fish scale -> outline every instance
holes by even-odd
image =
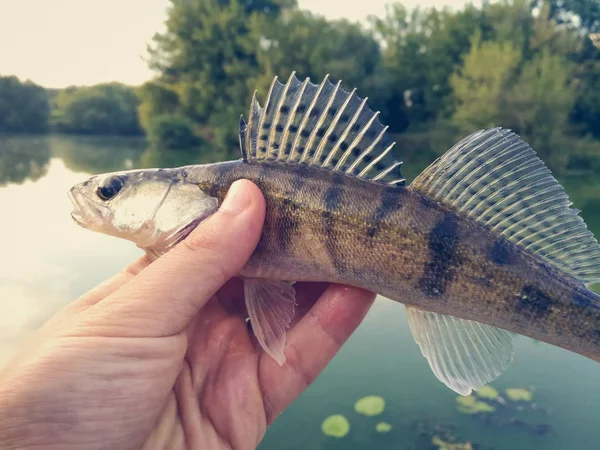
[[[241,160],[160,170],[137,170],[99,176],[74,187],[70,193],[76,209],[72,216],[83,226],[133,241],[155,259],[182,240],[196,224],[214,212],[235,180],[247,179],[258,185],[266,200],[266,216],[258,245],[239,275],[244,279],[245,302],[252,328],[263,350],[280,364],[285,364],[285,334],[295,314],[295,282],[314,281],[341,283],[370,290],[405,305],[411,332],[437,379],[463,396],[493,380],[509,366],[514,356],[509,330],[600,360],[600,298],[588,285],[600,281],[600,246],[545,165],[518,135],[500,128],[477,131],[458,142],[417,177],[410,186],[405,186],[392,140],[364,99],[325,78],[319,85],[297,79],[293,73],[285,84],[274,80],[262,108],[254,95],[247,122],[240,118]]]

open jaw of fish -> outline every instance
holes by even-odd
[[[266,353],[283,365],[286,331],[294,315],[295,289],[287,280],[336,282],[362,287],[406,305],[408,320],[414,338],[438,379],[463,396],[496,378],[513,361],[513,348],[508,330],[538,339],[600,361],[600,297],[587,287],[600,281],[600,246],[568,199],[566,193],[532,149],[514,133],[500,128],[477,131],[458,142],[407,186],[393,152],[394,143],[365,100],[324,78],[323,83],[300,82],[293,73],[285,85],[274,79],[263,107],[253,96],[248,121],[240,120],[241,160],[168,169],[135,170],[97,176],[73,188],[74,219],[86,228],[131,240],[155,258],[167,251],[203,219],[215,211],[235,179],[248,179],[259,185],[268,205],[260,243],[239,275],[244,278],[245,302],[254,333]]]

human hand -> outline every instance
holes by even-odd
[[[143,258],[60,311],[35,334],[0,374],[0,448],[89,449],[158,449],[163,448],[256,449],[268,426],[319,374],[362,320],[373,302],[374,294],[355,288],[314,283],[296,283],[296,315],[287,334],[285,350],[286,362],[282,367],[261,350],[246,322],[242,283],[235,277],[252,253],[259,239],[264,219],[265,202],[258,188],[248,181],[235,182],[219,211],[199,225],[184,241],[152,264]]]

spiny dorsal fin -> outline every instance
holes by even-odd
[[[517,135],[505,129],[496,128],[473,133],[459,142],[424,171],[412,182],[411,187],[486,225],[506,238],[577,278],[587,285],[600,282],[600,246],[576,210],[570,207],[571,203],[562,187],[532,149]]]
[[[289,163],[315,165],[349,174],[368,180],[391,184],[405,184],[400,170],[401,162],[395,159],[393,152],[394,142],[386,133],[387,128],[378,121],[378,114],[369,109],[365,99],[361,99],[353,92],[347,92],[341,88],[341,81],[334,85],[326,76],[321,84],[315,86],[308,78],[301,83],[293,72],[286,84],[282,84],[275,78],[272,83],[263,108],[259,105],[255,92],[251,105],[248,124],[240,121],[240,144],[244,160],[255,161],[278,161]]]

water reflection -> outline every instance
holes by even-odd
[[[520,336],[515,337],[515,363],[493,384],[498,390],[518,386],[535,386],[536,399],[551,410],[546,420],[556,432],[552,438],[533,436],[521,429],[495,427],[457,413],[455,395],[436,379],[412,338],[402,306],[380,297],[358,330],[313,385],[270,428],[260,450],[315,448],[341,448],[352,450],[379,448],[416,448],[421,431],[414,429],[415,420],[427,416],[438,433],[440,424],[455,427],[466,440],[492,446],[496,450],[553,450],[598,448],[597,422],[600,417],[600,392],[597,388],[600,364],[575,354]],[[2,254],[0,261],[0,367],[27,336],[57,310],[114,273],[140,255],[141,251],[132,243],[79,228],[70,218],[71,206],[66,193],[71,186],[95,173],[139,167],[168,167],[238,158],[237,154],[215,155],[203,149],[169,153],[147,147],[143,140],[69,137],[54,136],[49,138],[24,137],[16,144],[13,138],[0,140],[0,167],[6,168],[9,149],[20,149],[16,154],[22,157],[25,150],[40,149],[38,159],[24,158],[25,162],[9,164],[20,168],[20,175],[0,186],[0,205],[3,211],[11,211],[0,223]],[[579,178],[562,180],[576,207],[583,209],[583,214],[593,232],[600,233],[600,180]],[[320,429],[323,418],[334,414],[345,414],[351,423],[350,434],[339,441],[324,436]],[[385,416],[368,418],[355,413],[353,406],[357,398],[380,394],[386,401]],[[380,420],[394,426],[389,433],[382,435],[374,430]],[[536,420],[527,410],[519,419]],[[425,448],[431,449],[431,436],[427,437]],[[15,184],[15,179],[36,181]]]
[[[153,146],[149,146],[142,156],[140,161],[141,167],[148,168],[160,167],[164,168],[173,167],[178,167],[193,164],[205,164],[223,161],[231,158],[230,153],[215,151],[206,147],[201,147],[182,150],[166,150]]]
[[[46,174],[51,155],[51,149],[48,139],[45,137],[4,136],[0,135],[2,142],[0,146],[0,186],[12,183],[21,183],[27,180],[36,181]]]
[[[138,167],[140,158],[146,147],[145,140],[138,138],[110,137],[100,136],[52,136],[50,139],[53,156],[61,158],[67,167],[74,172],[82,172],[95,174],[109,172]]]

